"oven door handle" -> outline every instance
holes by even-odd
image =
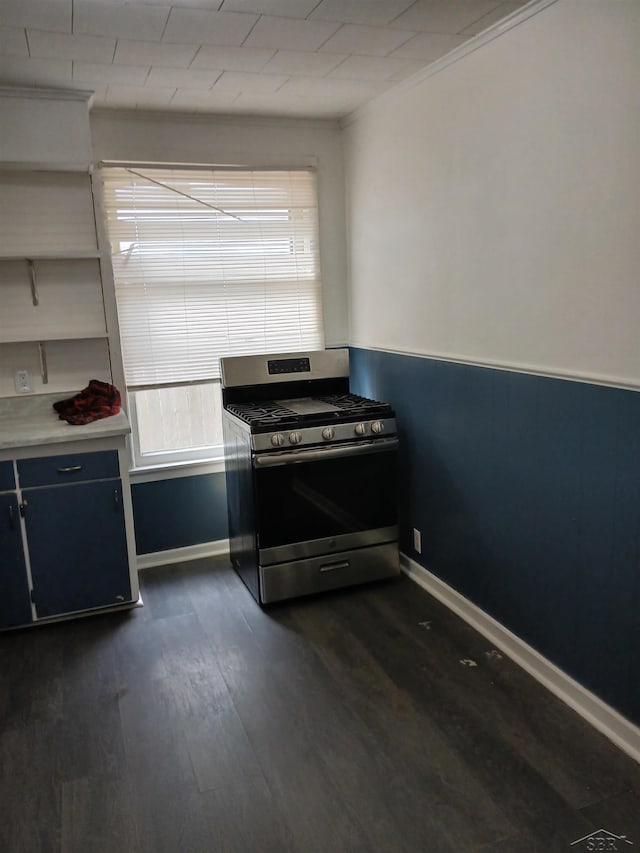
[[[253,459],[254,467],[260,468],[280,466],[305,462],[312,462],[392,451],[397,449],[399,443],[397,438],[386,438],[363,442],[296,450],[289,450],[285,452],[268,452],[255,455]]]

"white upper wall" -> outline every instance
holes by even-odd
[[[104,110],[92,112],[90,117],[94,160],[117,160],[132,162],[227,164],[271,167],[315,166],[318,175],[320,254],[326,338],[327,345],[344,345],[348,339],[346,252],[343,165],[340,130],[336,122],[257,119],[176,115]]]
[[[356,345],[549,372],[637,386],[640,382],[640,8],[639,0],[560,0],[415,86],[401,86],[360,114],[345,130],[351,305],[351,342]]]

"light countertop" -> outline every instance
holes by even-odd
[[[58,414],[53,408],[53,403],[68,398],[73,394],[59,394],[33,395],[0,399],[0,450],[37,445],[53,444],[125,435],[131,431],[128,419],[124,412],[83,425],[74,426],[59,418]]]

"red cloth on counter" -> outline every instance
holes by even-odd
[[[121,397],[118,389],[114,386],[98,380],[91,380],[88,386],[71,398],[54,403],[53,408],[58,412],[60,420],[64,420],[73,425],[82,425],[120,413]]]

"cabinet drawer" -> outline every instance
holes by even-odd
[[[99,452],[71,454],[20,460],[18,462],[18,471],[19,481],[22,488],[37,486],[68,483],[79,481],[114,478],[119,476],[118,456],[117,451],[99,451]]]
[[[15,486],[13,468],[13,463],[9,460],[4,462],[0,462],[0,492],[14,490]]]

